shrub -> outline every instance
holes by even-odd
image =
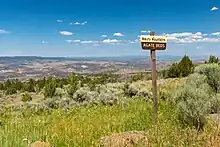
[[[69,85],[65,86],[68,96],[72,98],[74,94],[77,90],[78,89],[81,87],[81,84],[77,83],[73,83],[71,84],[67,84]]]
[[[124,94],[123,88],[123,84],[117,83],[109,83],[105,85],[101,85],[98,89],[99,95],[99,100],[100,100],[102,104],[107,105],[111,105],[120,103],[123,98]]]
[[[6,90],[6,95],[10,95],[18,93],[17,92],[17,90],[13,87],[8,87]]]
[[[60,97],[60,98],[64,96],[66,95],[64,94],[66,94],[64,89],[60,88],[56,88],[55,95],[56,96]]]
[[[73,99],[77,102],[81,103],[86,102],[91,102],[97,99],[98,97],[98,93],[94,91],[90,91],[89,87],[82,87],[78,89],[74,94]]]
[[[35,92],[35,81],[33,79],[29,79],[29,81],[27,85],[27,91],[30,92]]]
[[[180,74],[181,72],[179,68],[177,63],[173,63],[170,68],[169,68],[167,73],[165,72],[163,73],[167,74],[168,78],[173,78],[180,77]]]
[[[135,96],[144,97],[151,98],[151,92],[149,92],[151,88],[151,86],[150,88],[151,83],[149,83],[146,81],[136,81],[138,82],[134,82],[129,85],[127,83],[124,88],[124,91],[126,95],[127,96],[131,97]]]
[[[40,90],[44,88],[46,82],[46,78],[44,77],[43,79],[39,79],[37,82],[37,86],[39,89]]]
[[[207,83],[213,88],[213,90],[217,93],[220,87],[220,66],[217,64],[204,64],[200,65],[195,68],[195,72],[207,76],[207,81],[208,79]]]
[[[194,74],[189,76],[182,88],[177,91],[176,99],[177,109],[178,115],[180,120],[185,124],[185,123],[191,126],[194,126],[202,130],[206,122],[205,116],[211,111],[211,107],[213,106],[214,102],[214,97],[213,92],[211,88],[205,81],[207,81],[207,77],[198,74]]]
[[[26,93],[24,94],[23,95],[22,100],[23,102],[27,102],[32,101],[32,98],[30,94]]]
[[[56,83],[54,81],[50,80],[46,82],[44,92],[44,97],[46,98],[50,97],[51,98],[55,95],[56,89]]]

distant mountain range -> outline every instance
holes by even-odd
[[[119,61],[136,60],[150,60],[150,56],[127,56],[109,57],[50,57],[32,56],[0,56],[0,60],[30,60],[28,61],[35,60],[53,60],[60,61],[64,60],[69,61],[67,60],[86,61],[92,60],[101,61]],[[165,55],[159,55],[158,57],[157,55],[157,60],[162,61],[176,61],[180,60],[183,56],[179,56]],[[191,56],[189,57],[193,60],[203,59],[207,59],[209,57],[207,56]]]

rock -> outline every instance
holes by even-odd
[[[100,147],[149,147],[148,138],[147,140],[146,134],[145,132],[139,131],[131,131],[129,132],[119,133],[104,137],[103,136],[100,140]]]
[[[51,145],[49,143],[38,141],[35,142],[30,144],[28,147],[51,147]]]

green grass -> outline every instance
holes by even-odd
[[[3,119],[3,124],[0,128],[0,147],[27,147],[27,141],[23,141],[23,139],[27,139],[33,142],[37,140],[47,141],[56,147],[83,147],[98,146],[100,137],[120,132],[136,130],[145,131],[149,134],[148,138],[152,146],[201,146],[208,139],[205,137],[204,141],[198,140],[202,137],[212,134],[212,130],[206,131],[198,136],[194,129],[186,128],[182,128],[178,121],[177,121],[174,109],[168,104],[164,102],[160,103],[159,107],[158,122],[154,122],[150,119],[152,115],[151,110],[151,103],[141,99],[134,99],[128,101],[126,109],[123,109],[121,105],[109,106],[102,106],[84,107],[76,108],[68,112],[65,112],[61,110],[57,110],[50,114],[44,114],[36,116],[24,117],[11,117]]]

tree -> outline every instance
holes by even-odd
[[[5,90],[5,87],[3,83],[0,83],[0,90]]]
[[[20,91],[23,87],[23,86],[22,82],[17,79],[13,82],[13,83],[15,87],[16,90]]]
[[[52,97],[55,95],[56,89],[56,84],[53,80],[52,78],[49,78],[46,83],[45,86],[44,92],[44,96],[45,98]]]
[[[46,78],[45,77],[42,79],[40,79],[36,82],[38,87],[40,90],[44,88],[46,82]]]
[[[178,67],[180,71],[180,76],[185,77],[191,74],[191,72],[192,74],[194,70],[194,66],[192,62],[189,58],[189,57],[185,55],[180,62],[179,61]]]
[[[219,61],[220,60],[216,57],[211,55],[209,58],[208,63],[218,63]]]
[[[28,79],[30,80],[26,83],[25,83],[24,87],[24,91],[31,92],[35,92],[35,81],[32,79]]]
[[[168,73],[167,74],[169,78],[175,78],[180,76],[180,72],[181,72],[179,68],[177,63],[173,63],[169,69],[168,68]]]
[[[73,73],[68,76],[68,80],[67,80],[69,84],[73,84],[77,82],[78,80],[78,76],[74,73]]]
[[[169,79],[170,78],[185,77],[191,74],[191,72],[192,74],[194,70],[194,66],[192,62],[189,58],[189,57],[185,55],[181,60],[179,63],[173,63],[170,68],[169,68],[167,73],[166,73]]]

